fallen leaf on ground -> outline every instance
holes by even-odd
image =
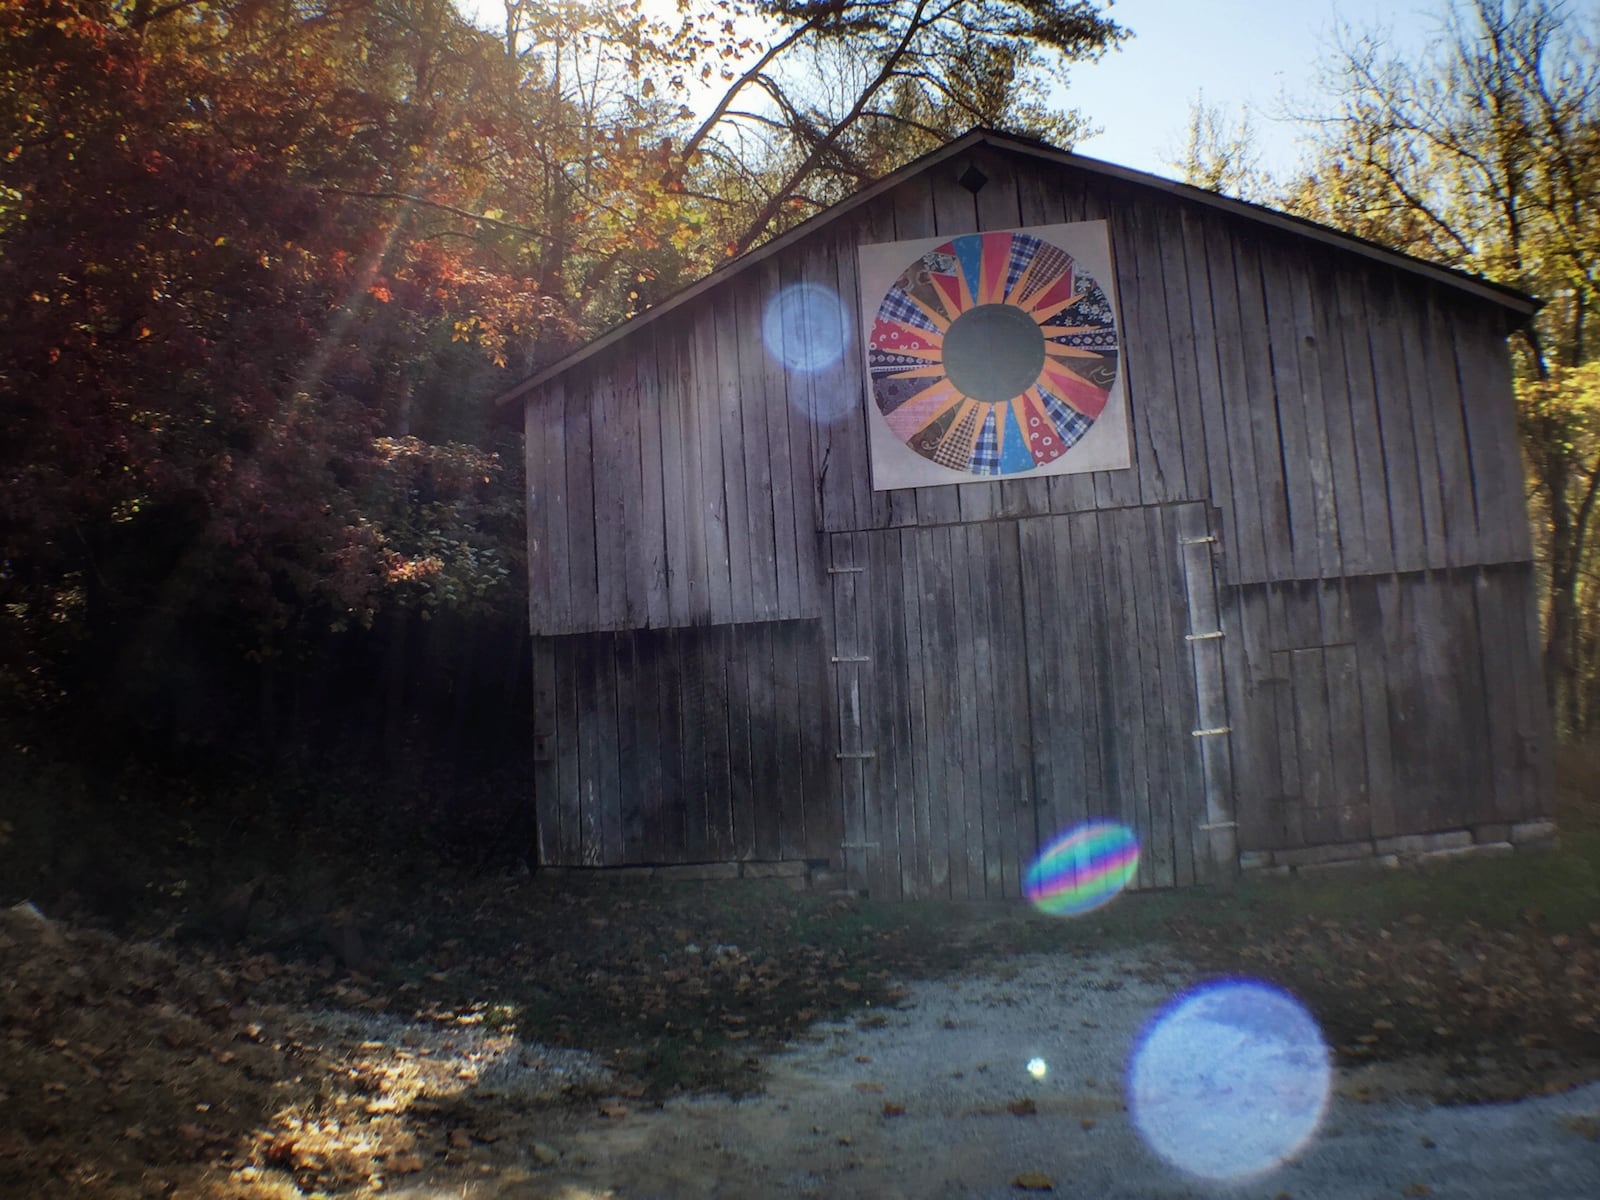
[[[1011,1186],[1016,1189],[1030,1191],[1052,1191],[1054,1187],[1054,1180],[1044,1173],[1036,1171],[1029,1171],[1017,1175],[1012,1181]]]
[[[599,1106],[599,1113],[602,1117],[611,1118],[621,1118],[628,1115],[628,1108],[624,1105],[617,1103],[606,1103]]]
[[[1008,1109],[1013,1115],[1020,1116],[1036,1115],[1038,1110],[1036,1103],[1032,1098],[1025,1097],[1008,1104]]]
[[[471,1148],[471,1137],[465,1130],[457,1128],[450,1131],[447,1138],[448,1145],[453,1149],[464,1150]]]
[[[858,1082],[853,1086],[857,1092],[865,1094],[880,1094],[884,1092],[885,1087],[882,1083],[870,1082]]]
[[[421,1172],[424,1167],[423,1160],[417,1155],[413,1153],[401,1153],[390,1158],[387,1165],[389,1170],[398,1174],[409,1174]]]
[[[903,1106],[889,1102],[885,1102],[882,1107],[883,1116],[888,1117],[896,1117],[904,1115],[906,1111]]]

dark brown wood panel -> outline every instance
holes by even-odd
[[[832,736],[820,722],[832,708],[820,693],[827,656],[819,621],[786,621],[724,627],[629,631],[535,639],[535,660],[548,683],[551,728],[546,761],[536,773],[536,805],[544,863],[589,866],[760,859],[837,858],[841,832],[830,813]]]

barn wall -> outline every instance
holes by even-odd
[[[1231,742],[1240,848],[1247,850],[1292,849],[1527,820],[1548,814],[1550,735],[1539,676],[1531,572],[1524,564],[1321,581],[1232,587],[1222,596],[1232,729]]]
[[[1108,761],[1105,746],[1061,736],[955,764],[883,726],[929,679],[853,666],[855,637],[892,644],[930,595],[888,574],[857,600],[835,572],[857,551],[886,571],[891,544],[915,564],[979,562],[1008,537],[1050,557],[1046,576],[1071,582],[1079,536],[1202,511],[1220,593],[1212,616],[1190,607],[1191,630],[1225,633],[1193,653],[1220,657],[1221,673],[1171,691],[1161,674],[1129,684],[1124,713],[1084,708],[1126,750],[1153,728],[1139,712],[1159,695],[1187,709],[1162,714],[1160,728],[1231,725],[1228,736],[1168,751],[1184,818],[1233,809],[1239,849],[1273,850],[1536,817],[1547,809],[1548,738],[1534,645],[1531,555],[1501,310],[1442,286],[1170,195],[983,148],[924,172],[615,344],[541,389],[527,404],[530,599],[545,755],[537,794],[545,861],[576,864],[804,856],[847,860],[853,882],[890,894],[1015,895],[1016,872],[1059,804],[1120,805],[1119,780],[1154,768],[1136,755],[1103,780],[1082,764]],[[1129,470],[883,492],[870,490],[855,251],[858,244],[1088,219],[1109,221],[1124,342],[1133,460]],[[853,340],[841,359],[814,373],[786,371],[761,342],[763,308],[783,287],[818,284],[842,297]],[[778,696],[809,713],[791,766],[804,791],[751,792],[777,758],[752,731],[789,718],[767,703]],[[944,868],[915,807],[935,774],[939,786],[984,798],[972,844],[963,807],[945,794]],[[1023,680],[1072,728],[1056,660],[1026,660]],[[1174,864],[1159,882],[1186,882],[1208,853],[1198,828],[1173,828]],[[706,734],[715,688],[727,688],[737,733]],[[949,647],[976,681],[980,655],[1001,652],[958,637]],[[855,727],[862,686],[892,699]],[[970,164],[990,179],[975,197],[954,181]],[[865,733],[887,746],[885,760],[861,758]],[[781,678],[741,663],[789,662]],[[1015,810],[1025,800],[1037,810],[1031,827]]]
[[[1499,310],[1357,257],[1156,192],[982,149],[916,177],[722,285],[548,385],[528,405],[531,627],[540,634],[820,617],[826,612],[820,531],[845,532],[1204,500],[1221,511],[1222,575],[1228,583],[1334,578],[1532,559],[1509,389],[1510,371]],[[873,493],[869,480],[855,257],[858,244],[1084,219],[1109,220],[1122,320],[1134,459],[1130,470]],[[843,298],[854,340],[841,359],[816,373],[786,371],[763,346],[760,320],[768,298],[797,283],[818,284]],[[975,197],[955,181],[969,160],[990,178]],[[829,423],[808,415],[833,409],[847,415]]]
[[[643,630],[536,639],[536,796],[541,862],[568,865],[836,858],[841,837],[834,807],[815,800],[828,795],[833,743],[824,691],[825,648],[817,621],[789,621],[673,630]]]

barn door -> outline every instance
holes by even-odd
[[[1203,875],[1220,808],[1208,812],[1208,794],[1226,795],[1225,760],[1203,747],[1210,737],[1226,742],[1220,682],[1196,686],[1199,656],[1211,660],[1216,611],[1204,612],[1210,589],[1209,541],[1200,504],[834,535],[830,538],[840,795],[843,801],[845,867],[852,882],[879,895],[1007,898],[1020,895],[1021,875],[1041,844],[1087,818],[1112,817],[1134,828],[1142,848],[1138,887],[1182,886]]]

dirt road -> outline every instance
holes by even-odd
[[[1016,1196],[1048,1184],[1058,1196],[1144,1198],[1224,1195],[1315,1198],[1437,1196],[1471,1200],[1536,1195],[1546,1200],[1592,1200],[1600,1189],[1600,1084],[1510,1105],[1444,1108],[1401,1096],[1382,1097],[1378,1079],[1336,1072],[1329,1105],[1313,1136],[1285,1163],[1241,1182],[1208,1182],[1177,1168],[1150,1150],[1131,1120],[1123,1090],[1128,1058],[1148,1020],[1188,982],[1129,954],[1038,957],[978,975],[914,984],[903,1004],[849,1024],[816,1026],[809,1040],[770,1061],[764,1094],[744,1100],[682,1098],[655,1109],[626,1101],[566,1114],[542,1113],[521,1135],[503,1128],[494,1145],[493,1178],[448,1195],[509,1200],[580,1200],[595,1197],[868,1197],[890,1200]],[[421,1200],[448,1194],[414,1181],[390,1194]],[[1045,1064],[1042,1079],[1027,1070],[1036,1058]],[[1274,1115],[1263,1096],[1262,1120]]]

